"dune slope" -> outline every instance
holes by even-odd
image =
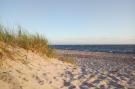
[[[66,72],[78,73],[77,72],[78,70],[72,65],[67,63],[63,63],[63,62],[56,59],[50,59],[46,57],[43,57],[38,54],[34,53],[30,51],[27,52],[26,50],[19,48],[15,48],[14,51],[14,53],[12,53],[12,56],[8,56],[3,52],[1,52],[1,56],[0,71],[0,88],[3,89],[61,89],[59,88],[63,89],[67,87],[64,86],[64,81],[68,80],[67,77]],[[10,51],[12,51],[11,49]]]

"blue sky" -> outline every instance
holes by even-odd
[[[12,26],[20,25],[25,28],[30,32],[34,33],[37,32],[46,36],[51,44],[135,44],[135,0],[0,0],[0,23],[8,26],[14,27]]]

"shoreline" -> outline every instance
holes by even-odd
[[[114,44],[109,45],[105,44],[107,45],[51,45],[49,46],[56,49],[67,50],[74,50],[79,51],[94,52],[102,52],[111,53],[115,53],[130,54],[135,54],[135,45],[112,45]]]
[[[117,57],[123,57],[130,58],[134,60],[135,60],[135,54],[123,53],[119,53],[105,52],[97,52],[89,51],[85,51],[71,50],[67,50],[59,49],[55,49],[57,54],[61,54],[74,57],[82,57],[80,56],[85,57],[87,57],[85,58],[93,56],[104,57],[111,57],[109,56],[114,57],[114,56]]]
[[[107,51],[94,51],[86,50],[88,51],[84,50],[80,50],[70,49],[60,49],[54,48],[55,50],[64,51],[72,51],[85,52],[93,52],[97,53],[95,52],[100,53],[98,52],[103,53],[107,53],[120,54],[132,54],[130,55],[135,54],[135,52],[119,52]]]

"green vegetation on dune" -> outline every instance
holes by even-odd
[[[23,32],[25,31],[20,27],[18,27],[17,32],[14,31],[16,31],[15,29],[11,30],[10,29],[5,27],[2,25],[0,25],[0,46],[2,42],[3,44],[4,42],[5,46],[4,48],[5,48],[10,45],[11,46],[15,47],[17,46],[23,48],[27,50],[30,50],[35,52],[40,53],[43,55],[45,55],[49,57],[53,57],[54,56],[53,49],[48,46],[48,41],[44,36],[37,34],[39,33],[35,34],[31,34],[27,32]]]
[[[8,28],[3,26],[4,25],[0,25],[0,59],[2,59],[3,55],[4,55],[9,58],[14,60],[15,59],[14,57],[16,56],[13,56],[14,52],[14,50],[13,52],[14,48],[19,47],[24,49],[28,52],[30,49],[33,52],[38,53],[44,56],[51,57],[55,57],[59,60],[65,62],[73,64],[75,64],[75,62],[73,58],[74,57],[70,57],[62,55],[63,54],[58,55],[55,51],[54,49],[50,48],[48,44],[48,40],[43,36],[37,33],[35,34],[30,34],[29,32],[25,31],[20,27],[19,27],[16,29],[12,29],[12,30]],[[11,47],[13,50],[10,50]],[[2,63],[0,63],[1,66]],[[2,60],[0,61],[1,62],[2,62]]]

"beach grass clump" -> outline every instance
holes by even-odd
[[[70,56],[66,56],[62,55],[58,57],[59,60],[64,62],[69,63],[75,65],[76,65],[76,62],[74,58]]]
[[[20,27],[19,27],[16,29],[10,30],[10,29],[5,27],[2,25],[0,25],[0,44],[1,46],[3,42],[4,43],[4,47],[2,48],[7,48],[8,46],[19,47],[26,49],[27,51],[30,50],[34,52],[41,53],[39,54],[46,55],[48,57],[53,57],[53,49],[48,46],[48,41],[44,36],[37,34],[39,33],[35,34],[30,34],[29,32],[25,31]]]

